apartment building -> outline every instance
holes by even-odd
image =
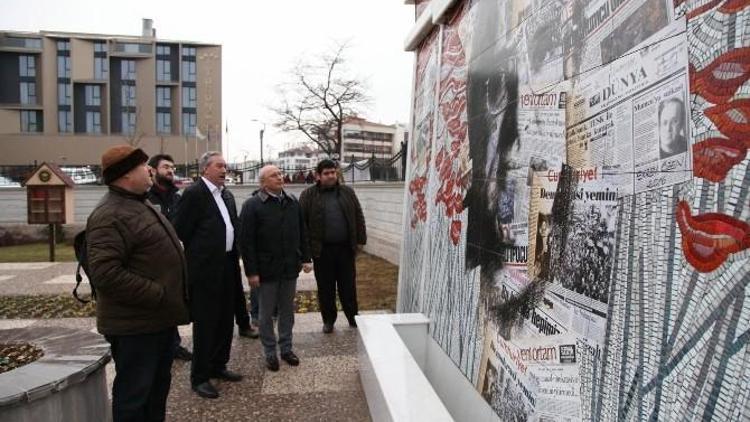
[[[401,149],[401,142],[406,141],[408,136],[404,126],[399,124],[388,125],[372,122],[360,117],[351,117],[345,121],[342,127],[342,139],[343,143],[342,152],[343,161],[351,161],[353,156],[355,162],[364,159],[368,159],[374,156],[377,159],[389,159]]]
[[[141,36],[134,36],[41,31],[37,33],[0,31],[0,165],[25,165],[35,162],[47,161],[65,165],[98,164],[102,151],[113,145],[125,143],[137,144],[150,155],[163,151],[172,155],[178,163],[192,162],[206,150],[221,150],[221,45],[205,43],[156,39],[151,21],[145,19]]]

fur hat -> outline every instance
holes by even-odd
[[[135,148],[129,145],[117,145],[106,150],[101,158],[103,179],[105,184],[109,185],[116,180],[126,174],[134,168],[148,161],[148,156],[139,148]]]

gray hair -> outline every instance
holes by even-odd
[[[211,158],[217,156],[222,156],[221,152],[217,151],[208,151],[201,156],[199,160],[199,174],[203,174],[208,165],[209,162]]]

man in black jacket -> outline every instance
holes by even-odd
[[[168,219],[169,219],[180,197],[179,190],[174,184],[175,168],[173,159],[170,155],[162,154],[158,154],[153,156],[149,159],[148,164],[151,169],[153,184],[147,193],[147,199]],[[192,360],[192,353],[182,346],[179,332],[176,332],[174,350],[176,359],[188,361]]]
[[[193,321],[193,357],[191,369],[191,382],[193,390],[200,396],[206,398],[217,398],[219,393],[208,379],[217,378],[235,382],[241,380],[242,376],[226,368],[231,348],[236,287],[240,281],[239,256],[235,240],[235,230],[238,226],[234,196],[225,187],[226,163],[219,152],[207,152],[200,158],[199,166],[202,176],[196,183],[185,189],[173,218],[173,224],[184,246],[187,259],[190,308]]]
[[[337,316],[336,299],[336,290],[338,289],[340,302],[351,327],[356,327],[355,317],[358,312],[356,292],[356,275],[355,258],[358,251],[366,242],[366,227],[362,209],[354,191],[349,186],[339,185],[336,162],[325,158],[317,166],[318,183],[305,189],[299,198],[305,221],[305,228],[310,244],[310,250],[314,260],[319,304],[324,325],[322,330],[326,333],[331,333]]]
[[[300,361],[292,349],[292,332],[294,321],[294,300],[297,278],[301,269],[309,273],[312,268],[304,232],[301,210],[297,199],[283,190],[284,180],[282,172],[275,166],[270,165],[262,168],[260,172],[260,189],[244,203],[240,214],[241,230],[239,241],[246,276],[250,285],[258,289],[260,310],[260,336],[265,355],[267,368],[272,371],[278,371],[277,342],[272,319],[275,309],[278,313],[278,346],[281,358],[289,364],[296,367]]]

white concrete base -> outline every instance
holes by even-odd
[[[390,314],[386,315],[361,315],[356,317],[360,335],[359,348],[360,376],[372,419],[378,421],[499,421],[497,416],[472,385],[428,333],[430,320],[421,314]]]

